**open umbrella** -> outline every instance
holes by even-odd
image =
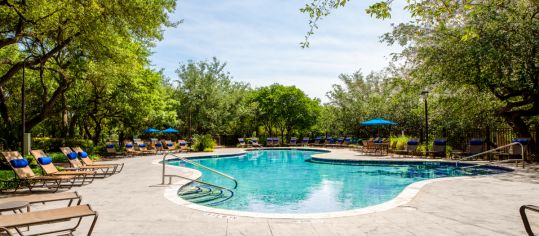
[[[143,132],[148,133],[155,133],[160,132],[160,130],[153,128],[148,128],[144,130],[143,131]]]
[[[166,129],[161,131],[161,132],[166,133],[179,133],[179,131],[175,129],[169,127],[169,128]]]
[[[362,122],[360,122],[360,124],[370,126],[387,125],[393,125],[398,124],[392,121],[387,120],[380,118],[376,118],[374,119]]]

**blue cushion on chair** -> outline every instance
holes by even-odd
[[[527,144],[529,141],[529,139],[515,139],[511,141],[514,142],[518,142],[522,144]]]
[[[133,146],[133,144],[129,143],[124,146],[127,148],[132,148]]]
[[[29,163],[28,160],[24,159],[16,159],[14,160],[10,160],[10,164],[15,168],[20,168],[27,167]]]
[[[108,144],[107,143],[106,148],[110,149],[115,147],[114,144]]]
[[[158,147],[162,147],[162,144],[160,143],[156,143],[155,146]]]
[[[146,144],[144,143],[142,143],[137,145],[140,147],[146,147]]]
[[[418,141],[416,140],[411,140],[407,142],[407,145],[418,145]]]
[[[434,143],[434,145],[446,145],[447,141],[448,140],[435,140]]]
[[[483,143],[483,141],[478,139],[474,139],[476,140],[470,140],[470,145],[482,145]]]
[[[83,152],[78,152],[78,154],[81,158],[85,158],[89,156],[88,155],[86,152],[82,151]]]
[[[71,152],[67,154],[68,159],[72,160],[77,159],[77,155],[78,156],[76,152]]]
[[[175,145],[171,142],[168,142],[167,145],[169,147],[171,147]]]
[[[182,145],[186,145],[186,142],[181,142],[178,144]]]
[[[39,157],[38,160],[39,164],[44,165],[46,165],[52,163],[52,158],[48,156],[43,156],[45,157]]]

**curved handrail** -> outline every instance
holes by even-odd
[[[539,207],[531,205],[522,205],[519,210],[525,229],[528,234],[528,235],[533,236],[535,235],[532,230],[529,223],[528,218],[525,211],[526,210],[535,211],[533,212],[539,213]]]
[[[185,162],[199,167],[222,176],[226,178],[230,179],[235,182],[233,183],[235,184],[233,189],[236,189],[238,185],[238,181],[233,177],[229,175],[223,173],[213,169],[200,164],[189,160],[183,157],[181,157],[171,153],[168,153],[164,155],[163,160],[163,176],[164,174],[164,161],[166,156],[170,155],[180,159],[181,160]],[[164,176],[163,178],[163,185],[164,183]]]
[[[523,169],[525,166],[524,150],[524,146],[519,142],[512,142],[512,143],[505,145],[492,149],[479,153],[469,156],[461,158],[456,162],[457,167],[459,165],[457,164],[461,161],[469,159],[486,154],[491,153],[500,149],[501,149],[516,145],[520,145],[521,148],[522,164]],[[517,165],[518,167],[518,163],[517,161]],[[516,159],[514,160],[519,160],[517,159]]]

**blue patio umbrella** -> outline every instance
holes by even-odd
[[[169,127],[169,128],[166,129],[161,131],[161,132],[166,133],[179,133],[179,131],[175,129]]]
[[[387,120],[380,118],[376,118],[374,119],[362,122],[360,122],[360,124],[370,126],[387,125],[393,125],[398,124],[392,121]]]
[[[153,133],[162,132],[160,130],[153,128],[150,128],[146,129],[142,132],[149,133]]]

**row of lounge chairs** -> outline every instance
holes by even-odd
[[[31,153],[37,164],[41,169],[44,175],[40,176],[35,174],[29,165],[29,161],[21,156],[17,151],[2,152],[3,156],[9,164],[15,174],[15,179],[8,181],[7,186],[13,186],[13,193],[22,188],[27,188],[31,193],[36,188],[40,188],[55,192],[62,188],[68,189],[74,186],[78,186],[92,183],[95,178],[105,178],[115,174],[120,173],[123,169],[123,163],[119,164],[99,163],[93,162],[88,155],[88,154],[78,147],[71,148],[67,147],[60,147],[61,151],[67,158],[70,164],[71,168],[64,168],[61,172],[54,164],[51,157],[41,150],[32,150]]]
[[[15,231],[19,235],[29,235],[30,228],[39,227],[38,234],[32,235],[57,234],[72,235],[80,225],[82,218],[89,217],[93,217],[87,235],[91,235],[98,218],[98,213],[92,209],[90,205],[86,204],[81,204],[82,200],[80,195],[76,192],[61,192],[63,193],[37,194],[4,198],[0,198],[0,204],[5,204],[15,202],[25,202],[29,204],[26,212],[21,212],[17,214],[0,215],[0,235],[14,235]],[[30,209],[33,204],[44,204],[52,202],[60,202],[62,201],[67,202],[67,207],[55,208],[36,211]],[[46,226],[47,229],[53,229],[44,232],[40,225]],[[72,221],[73,225],[66,226],[65,221]],[[50,225],[55,223],[62,223],[56,227]]]
[[[314,142],[310,143],[310,137],[305,137],[300,141],[297,137],[292,137],[288,143],[282,143],[278,137],[268,137],[266,140],[266,146],[312,146],[335,147],[346,147],[350,145],[352,139],[349,137],[344,138],[342,137],[337,139],[327,138],[322,141],[322,138],[320,137],[315,138]],[[244,138],[238,138],[239,146],[242,147],[252,146],[253,147],[260,147],[257,137],[253,137],[247,143]]]
[[[141,140],[137,140],[133,141],[126,140],[124,143],[124,147],[125,153],[118,152],[115,144],[110,142],[106,143],[106,148],[107,154],[112,155],[119,155],[123,154],[130,155],[135,155],[156,154],[159,152],[167,151],[172,152],[188,152],[189,148],[188,143],[184,140],[180,140],[179,139],[177,143],[171,140],[167,140],[155,141],[151,140],[147,142]]]

